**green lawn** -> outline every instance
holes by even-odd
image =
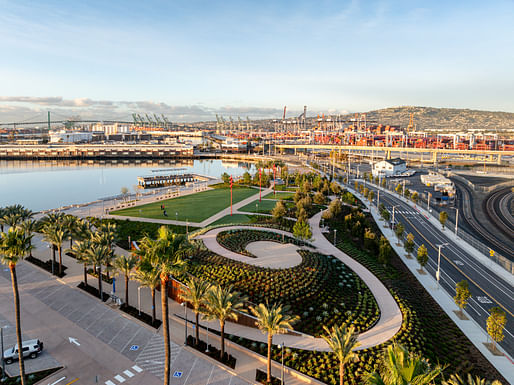
[[[277,201],[273,200],[262,200],[260,203],[257,198],[256,200],[239,209],[241,211],[246,212],[250,212],[254,213],[256,212],[269,214],[273,208],[274,208],[277,203]],[[257,209],[256,204],[258,204],[258,212]]]
[[[278,199],[276,200],[283,199],[287,199],[292,198],[295,194],[295,192],[279,192],[277,191],[275,195],[272,193],[268,194],[262,198],[267,199]]]
[[[219,188],[171,199],[159,201],[144,205],[119,210],[111,212],[114,215],[159,219],[182,220],[180,221],[200,222],[206,219],[220,211],[230,206],[230,192],[229,188]],[[233,188],[233,202],[234,204],[259,192],[255,189],[247,188]],[[168,217],[164,216],[163,211],[159,208],[164,204]]]

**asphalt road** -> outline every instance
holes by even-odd
[[[441,288],[449,293],[453,297],[455,293],[456,282],[467,279],[472,296],[466,309],[469,315],[482,327],[486,330],[486,320],[489,315],[489,309],[495,306],[501,307],[507,314],[507,323],[504,341],[500,344],[512,357],[514,353],[514,294],[512,282],[507,282],[497,276],[489,269],[476,260],[443,233],[438,226],[434,226],[431,222],[416,210],[393,195],[382,190],[380,194],[380,202],[392,213],[392,207],[396,205],[395,214],[395,223],[401,222],[405,227],[405,234],[412,233],[415,237],[416,250],[422,243],[427,247],[429,255],[429,261],[426,267],[427,272],[435,277],[437,268],[438,252],[438,245],[448,243],[442,249],[440,267],[441,271],[440,282]]]

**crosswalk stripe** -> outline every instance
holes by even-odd
[[[144,370],[143,369],[136,365],[134,365],[133,367],[132,365],[132,370],[133,368],[136,372],[140,373]]]
[[[122,373],[124,374],[128,377],[130,378],[134,376],[134,375],[130,370],[126,370]]]
[[[125,378],[120,375],[116,375],[114,378],[119,382],[121,383],[125,382]]]

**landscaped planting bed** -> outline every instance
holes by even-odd
[[[187,273],[211,282],[215,282],[223,286],[234,285],[234,289],[248,295],[250,302],[255,304],[267,302],[271,303],[280,302],[291,307],[291,312],[299,316],[300,320],[294,325],[294,329],[317,337],[323,332],[322,325],[328,326],[353,323],[360,332],[370,329],[378,320],[380,313],[373,295],[356,274],[336,258],[312,252],[301,250],[302,261],[300,265],[287,269],[271,269],[252,266],[204,251],[191,257]],[[179,279],[186,279],[185,275]]]
[[[439,306],[411,273],[394,251],[390,263],[386,265],[379,263],[376,257],[357,244],[355,238],[346,236],[340,220],[329,221],[331,229],[338,228],[337,235],[340,240],[336,246],[362,264],[380,279],[393,295],[401,308],[404,318],[401,330],[395,337],[396,341],[404,345],[411,351],[418,352],[431,361],[449,365],[445,373],[460,373],[466,376],[468,372],[483,377],[502,380],[502,376],[482,355],[467,338],[457,326]],[[375,348],[366,350],[375,363],[379,350]],[[375,223],[367,215],[366,224],[374,230],[378,230]],[[333,242],[333,230],[326,235],[329,240]],[[335,372],[337,366],[335,360],[333,364]],[[387,343],[380,346],[386,347]]]
[[[309,245],[305,242],[291,237],[281,235],[274,232],[253,230],[229,230],[218,233],[217,238],[218,243],[227,249],[247,256],[255,258],[256,257],[245,249],[250,243],[258,241],[271,241],[284,244],[287,243],[291,243],[301,247],[302,246]]]

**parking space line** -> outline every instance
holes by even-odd
[[[105,382],[105,385],[114,385],[116,384],[109,380]]]
[[[124,377],[120,375],[117,375],[113,377],[117,380],[117,381],[121,383],[125,382],[125,378]]]
[[[136,372],[140,373],[144,370],[143,369],[136,365],[134,365],[133,367],[132,365],[132,370],[133,368]]]
[[[134,375],[130,370],[126,370],[122,373],[124,374],[128,377],[130,378],[134,376]]]

